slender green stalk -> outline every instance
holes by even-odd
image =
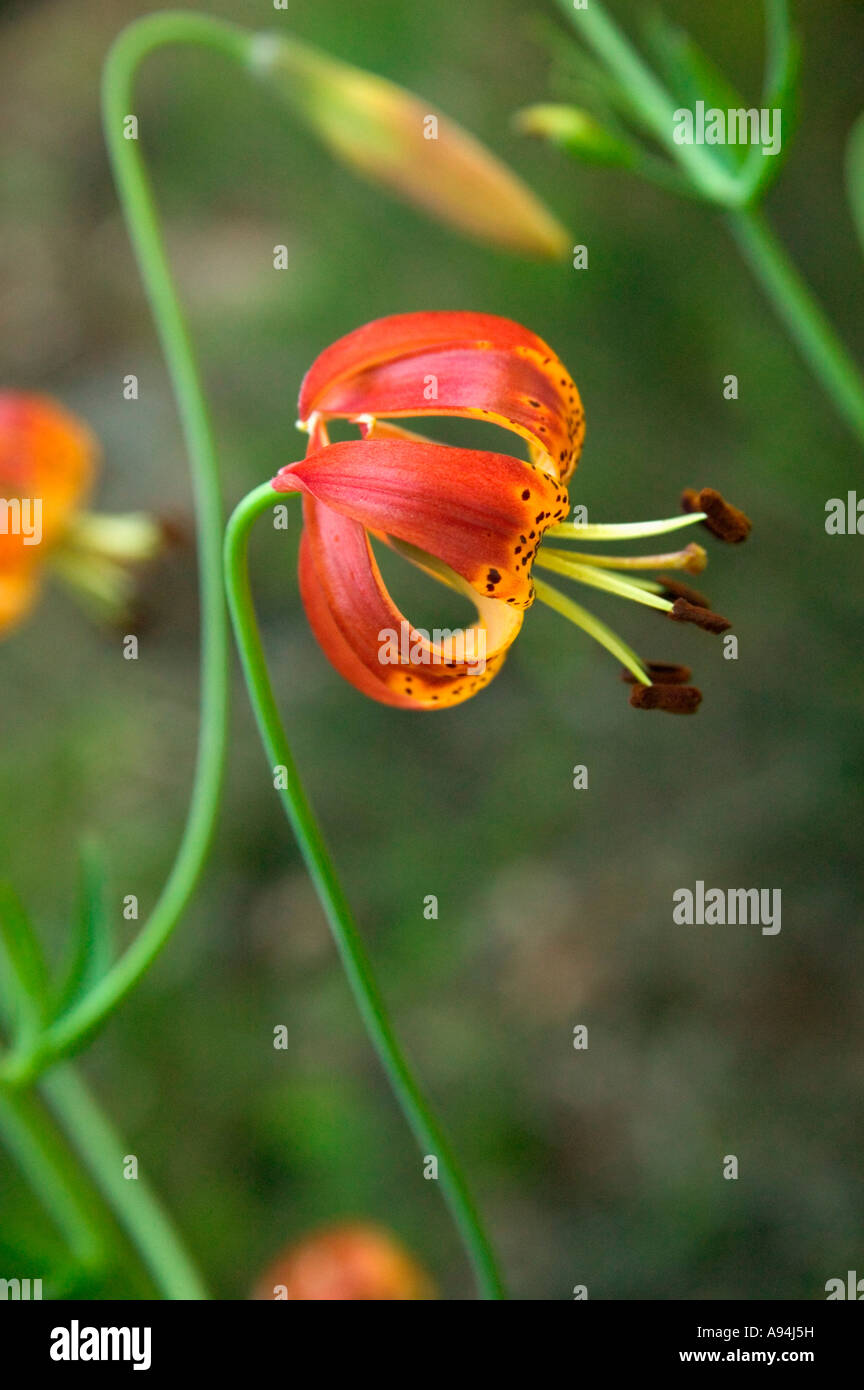
[[[128,1235],[164,1297],[171,1300],[204,1300],[209,1296],[200,1277],[160,1202],[143,1176],[127,1179],[123,1176],[126,1153],[120,1139],[85,1085],[69,1065],[49,1073],[42,1081],[42,1089],[95,1182]]]
[[[43,1103],[30,1092],[0,1094],[0,1129],[5,1145],[14,1157],[67,1243],[78,1266],[85,1272],[96,1272],[104,1267],[111,1244],[111,1232],[104,1213],[89,1184],[79,1172]]]
[[[258,515],[285,499],[267,484],[255,489],[237,506],[229,522],[225,542],[225,569],[229,603],[247,686],[261,738],[271,767],[284,769],[282,779],[287,785],[279,793],[308,870],[323,905],[356,1003],[369,1037],[422,1152],[437,1157],[441,1187],[472,1264],[482,1295],[489,1300],[505,1297],[500,1275],[477,1211],[454,1156],[413,1075],[388,1018],[386,1007],[374,978],[370,961],[314,814],[305,793],[286,738],[267,669],[249,584],[247,554],[250,528]]]
[[[864,444],[864,378],[762,213],[755,208],[730,211],[728,223],[741,252],[803,356],[842,416],[860,441]]]
[[[672,157],[697,192],[726,209],[728,223],[741,252],[812,371],[859,441],[864,442],[864,376],[755,203],[762,193],[769,165],[753,151],[743,174],[727,173],[705,147],[676,143],[673,138],[675,102],[623,32],[605,10],[601,0],[591,0],[585,9],[574,10],[571,0],[557,0],[572,27],[620,83],[645,126]],[[768,105],[781,101],[794,68],[794,47],[790,40],[786,6],[774,0],[767,7],[767,60],[764,95]]]
[[[676,103],[636,50],[624,33],[606,12],[599,0],[590,0],[586,8],[574,10],[572,0],[557,0],[574,31],[591,47],[617,79],[657,141],[671,156],[697,189],[707,198],[731,206],[741,202],[744,195],[739,180],[724,170],[705,148],[692,144],[676,144],[674,137]]]
[[[103,123],[117,189],[173,386],[191,466],[195,502],[201,613],[201,674],[199,739],[193,788],[183,834],[170,874],[151,913],[133,943],[115,965],[81,1000],[46,1029],[32,1049],[10,1053],[0,1068],[0,1079],[8,1084],[25,1084],[52,1062],[79,1049],[133,989],[166,944],[190,900],[210,848],[218,810],[224,764],[228,705],[228,629],[221,575],[221,544],[223,513],[214,439],[197,359],[176,292],[163,243],[158,214],[137,139],[125,138],[125,118],[134,112],[133,85],[139,65],[151,52],[171,44],[199,45],[246,65],[253,36],[234,26],[199,15],[169,12],[139,20],[121,33],[108,54],[103,73]]]

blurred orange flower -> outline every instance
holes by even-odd
[[[97,474],[101,453],[99,444],[86,425],[49,397],[10,391],[0,392],[0,638],[28,616],[38,596],[47,561],[92,609],[116,617],[124,612],[132,590],[127,565],[151,558],[161,547],[164,533],[158,522],[144,514],[96,515],[83,510]]]
[[[284,1252],[262,1275],[253,1292],[255,1300],[320,1301],[407,1301],[433,1299],[436,1295],[431,1280],[415,1260],[388,1232],[373,1225],[359,1222],[339,1224],[311,1234]]]
[[[98,444],[88,428],[48,397],[5,391],[0,394],[0,590],[0,634],[6,631],[26,616],[36,599],[44,555],[61,537],[92,486],[99,455]]]

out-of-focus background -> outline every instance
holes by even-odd
[[[256,27],[281,27],[410,87],[472,130],[522,173],[589,250],[589,270],[533,264],[470,244],[352,178],[265,92],[206,54],[172,52],[147,63],[136,106],[176,268],[215,404],[226,497],[232,501],[303,452],[294,407],[302,373],[327,342],[376,315],[422,309],[474,309],[511,316],[544,336],[568,364],[585,399],[589,433],[572,495],[598,521],[669,515],[683,485],[715,485],[754,517],[753,539],[739,551],[713,546],[704,586],[740,637],[737,663],[705,635],[601,598],[591,604],[648,657],[692,662],[706,702],[692,721],[631,712],[613,660],[548,610],[533,610],[501,676],[476,701],[439,715],[409,715],[369,703],[337,677],[313,642],[296,595],[296,530],[257,536],[254,583],[286,723],[403,1037],[456,1144],[518,1298],[565,1300],[579,1283],[596,1299],[821,1298],[826,1280],[862,1265],[862,958],[859,869],[861,822],[861,538],[825,536],[825,500],[864,486],[857,449],[792,349],[716,216],[615,173],[587,170],[510,132],[511,112],[548,96],[554,9],[543,1],[292,0],[288,10],[227,0],[195,7]],[[446,1297],[469,1297],[472,1285],[452,1228],[372,1056],[275,794],[238,680],[226,797],[216,849],[193,908],[157,966],[88,1053],[84,1070],[222,1298],[245,1297],[263,1265],[289,1240],[341,1215],[384,1221],[426,1262]],[[150,5],[124,0],[6,4],[1,17],[2,209],[0,382],[51,393],[88,420],[105,446],[99,507],[189,516],[190,497],[176,414],[112,186],[99,126],[98,71],[112,36]],[[115,903],[135,892],[145,913],[165,877],[185,814],[197,723],[197,607],[193,552],[186,546],[146,578],[140,660],[123,661],[118,634],[97,631],[56,587],[2,650],[2,863],[59,954],[75,893],[77,844],[85,828],[105,840]],[[797,4],[805,44],[800,127],[769,208],[798,262],[854,350],[862,351],[862,265],[842,191],[842,146],[860,107],[864,10],[844,0]],[[761,64],[761,8],[744,0],[670,0],[668,7],[755,99]],[[783,928],[674,926],[671,894],[702,879],[708,886],[781,888]],[[47,1277],[63,1255],[53,1228],[4,1154],[0,1159],[2,1263]],[[84,1295],[137,1298],[151,1290],[131,1254]],[[140,400],[122,400],[125,374],[139,375]],[[274,244],[288,245],[290,269],[273,270]],[[739,376],[740,400],[722,399],[726,374]],[[588,1025],[589,1050],[573,1050],[574,1025]],[[575,764],[588,766],[589,789],[572,789]],[[735,1154],[740,1179],[723,1180],[723,1156]],[[424,920],[425,895],[439,896],[439,920]],[[278,1024],[288,1027],[289,1049],[273,1049]],[[641,6],[621,3],[616,13],[632,24]],[[466,438],[454,421],[438,437]]]

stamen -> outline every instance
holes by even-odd
[[[672,607],[669,616],[671,620],[686,623],[692,623],[713,634],[718,635],[723,633],[730,629],[732,625],[730,621],[706,608],[694,605],[683,598],[678,598]]]
[[[692,674],[691,668],[679,664],[655,662],[645,662],[646,669],[653,683],[668,685],[686,685]],[[634,679],[631,673],[625,669],[621,675],[621,679],[628,683],[633,684]]]
[[[567,596],[545,582],[535,578],[535,592],[538,599],[583,630],[619,660],[632,674],[640,685],[650,686],[650,678],[643,663],[633,650],[605,624]]]
[[[623,540],[665,534],[705,520],[705,513],[691,510],[691,514],[666,519],[632,523],[610,524],[590,524],[580,525],[570,522],[562,523],[548,528],[546,534],[547,538],[589,541],[606,541]]]
[[[639,556],[608,556],[582,552],[552,552],[598,568],[629,570],[656,570],[667,568],[687,571],[692,574],[702,573],[707,563],[707,554],[704,548],[692,542],[682,550],[663,554]]]
[[[695,606],[706,609],[710,609],[710,600],[698,591],[675,579],[665,575],[657,575],[658,591],[669,596],[673,599],[682,598]]]
[[[693,489],[686,489],[681,495],[681,505],[684,512],[693,515],[701,511],[704,515],[703,525],[714,535],[725,542],[736,544],[746,540],[752,528],[751,520],[741,511],[725,500],[719,492],[712,488],[704,488],[697,492]]]
[[[667,613],[671,612],[673,604],[649,589],[646,581],[629,581],[599,571],[593,566],[581,564],[554,551],[541,550],[535,560],[535,566],[541,566],[591,586],[640,603]]]
[[[682,685],[656,684],[649,686],[635,686],[631,692],[629,702],[632,707],[645,710],[660,710],[675,714],[694,714],[703,700],[701,692],[697,687]]]

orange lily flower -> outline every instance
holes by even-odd
[[[0,632],[10,629],[28,613],[38,593],[41,557],[61,535],[92,484],[99,448],[86,426],[46,397],[7,392],[0,394],[0,486],[3,515],[0,519]]]
[[[412,1301],[433,1299],[435,1295],[430,1279],[413,1257],[387,1232],[372,1225],[356,1222],[336,1225],[308,1236],[279,1257],[260,1278],[253,1293],[255,1300],[310,1301]]]
[[[439,312],[399,315],[373,322],[340,339],[319,356],[301,386],[298,424],[310,434],[306,458],[279,470],[273,488],[303,494],[304,527],[299,560],[300,593],[313,631],[332,664],[356,688],[382,703],[413,709],[443,708],[469,699],[496,675],[536,595],[616,653],[636,685],[653,688],[650,699],[634,691],[631,704],[691,713],[700,699],[684,668],[649,667],[597,620],[555,589],[531,577],[535,563],[717,632],[728,626],[698,596],[671,580],[625,579],[608,575],[609,568],[702,569],[705,553],[698,545],[660,556],[603,558],[539,548],[544,536],[591,541],[667,531],[702,521],[719,535],[734,511],[714,492],[712,523],[702,494],[690,494],[686,516],[616,528],[568,524],[568,484],[581,452],[585,419],[576,385],[554,352],[536,335],[508,320],[484,314]],[[472,598],[479,615],[473,627],[429,634],[407,622],[384,584],[369,538],[385,542],[438,580]],[[435,415],[480,418],[513,432],[528,445],[528,457],[439,445],[390,421]],[[362,439],[330,444],[326,422],[340,418],[356,423]]]
[[[138,515],[119,517],[95,516],[82,510],[96,476],[100,454],[98,443],[86,425],[49,398],[33,394],[0,391],[0,637],[29,615],[38,595],[46,560],[90,602],[115,611],[129,594],[123,564],[151,557],[160,543],[159,527],[149,519]]]

